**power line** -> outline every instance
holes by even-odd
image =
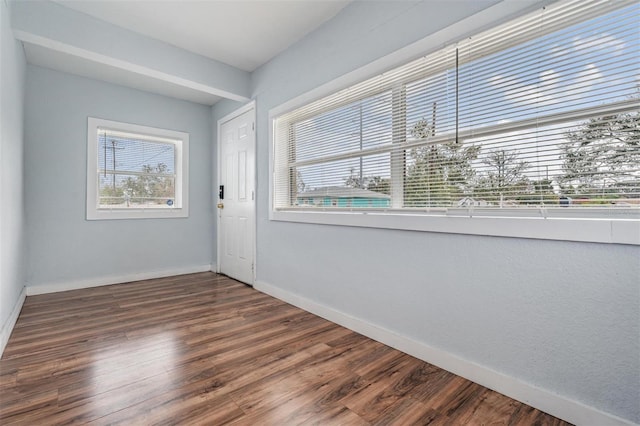
[[[115,194],[116,186],[116,173],[115,175],[116,167],[116,150],[126,149],[122,147],[117,146],[118,141],[114,139],[110,139],[111,146],[108,145],[106,138],[106,132],[104,136],[105,139],[103,143],[104,151],[104,176],[106,179],[107,171],[107,149],[112,149],[113,167],[113,184],[112,182],[114,192]]]

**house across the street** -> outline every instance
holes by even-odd
[[[390,196],[386,194],[359,188],[332,186],[328,186],[310,190],[297,194],[297,203],[301,206],[338,207],[356,207],[381,208],[390,207]]]

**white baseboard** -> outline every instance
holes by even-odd
[[[10,315],[2,326],[0,333],[0,359],[7,344],[18,318],[27,295],[26,288],[27,287],[23,287],[21,292],[18,298]]]
[[[142,280],[160,278],[192,273],[207,272],[212,270],[211,264],[206,265],[202,265],[179,268],[164,270],[123,275],[116,275],[106,276],[81,280],[56,282],[33,285],[27,285],[26,290],[27,296],[81,289]]]
[[[254,288],[258,290],[340,325],[460,376],[569,422],[579,425],[635,425],[632,422],[545,390],[464,359],[367,322],[295,294],[261,281],[256,281]]]

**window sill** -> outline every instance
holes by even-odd
[[[105,220],[128,219],[154,219],[177,218],[188,218],[188,209],[184,208],[158,209],[128,208],[130,209],[104,209],[87,211],[87,220]]]
[[[328,209],[324,211],[296,210],[281,210],[271,211],[270,220],[304,223],[362,227],[447,233],[507,237],[567,241],[619,244],[640,245],[640,219],[637,212],[619,215],[615,218],[572,217],[550,216],[545,217],[517,216],[515,212],[503,212],[507,214],[497,216],[497,212],[480,214],[472,216],[453,215],[419,212],[359,211],[332,210]]]

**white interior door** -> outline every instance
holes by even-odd
[[[255,210],[255,140],[254,109],[252,107],[241,114],[219,121],[219,183],[221,188],[217,205],[218,215],[218,260],[220,272],[245,283],[253,285],[254,279]]]

